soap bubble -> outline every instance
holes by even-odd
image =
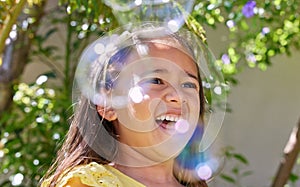
[[[162,22],[174,32],[176,32],[184,23],[186,18],[192,10],[194,4],[194,0],[176,0],[178,1],[170,0],[134,0],[130,1],[120,0],[105,0],[105,3],[112,8],[113,12],[120,23],[123,24],[134,23],[148,21],[155,21]]]
[[[78,107],[85,106],[79,102],[86,102],[90,111],[84,115],[90,116],[87,120],[79,124],[79,129],[84,139],[93,150],[104,158],[116,163],[136,167],[153,165],[163,162],[180,154],[179,161],[190,160],[184,167],[191,167],[198,178],[209,180],[214,177],[222,166],[222,158],[211,153],[210,146],[214,141],[221,127],[225,112],[226,104],[226,91],[223,86],[224,81],[222,76],[213,65],[214,59],[213,55],[197,36],[183,28],[174,33],[174,29],[167,27],[147,22],[137,27],[126,26],[111,32],[95,41],[87,47],[81,57],[76,71],[73,89],[73,103],[79,103]],[[211,93],[207,99],[211,105],[205,119],[200,119],[199,111],[194,112],[193,120],[186,121],[175,119],[171,115],[171,120],[179,122],[170,125],[164,124],[159,127],[167,129],[164,136],[156,136],[150,144],[142,144],[138,141],[121,142],[116,134],[112,134],[99,116],[98,106],[108,107],[108,111],[110,106],[117,114],[121,126],[132,132],[134,138],[142,134],[159,129],[156,121],[160,114],[166,115],[167,105],[160,107],[161,111],[152,110],[157,103],[161,103],[160,99],[154,100],[150,93],[150,89],[144,84],[145,76],[143,72],[155,74],[164,82],[168,84],[182,99],[182,90],[186,85],[177,77],[185,77],[188,73],[179,66],[174,66],[173,60],[163,57],[152,56],[153,43],[163,48],[167,46],[181,50],[182,54],[189,55],[189,59],[193,59],[201,72],[202,81],[205,91]],[[148,156],[144,158],[136,157],[128,161],[121,156],[119,158],[113,147],[119,147],[123,153],[128,151],[129,155],[133,153],[140,153]],[[150,110],[149,115],[140,116],[134,111],[139,111],[139,105],[144,103],[152,99],[148,106]],[[194,132],[195,136],[192,140],[194,148],[185,152],[185,145]],[[169,74],[160,74],[158,70],[163,69],[177,71]],[[188,106],[182,104],[181,111],[189,110]],[[195,131],[195,126],[204,128]],[[199,106],[199,103],[193,103],[193,106]],[[190,94],[198,97],[199,93]],[[186,153],[187,157],[180,158]],[[144,160],[150,158],[152,160]]]

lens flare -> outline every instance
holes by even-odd
[[[129,90],[129,96],[131,100],[135,103],[141,103],[143,101],[144,97],[143,93],[142,92],[140,87],[136,86],[132,88]]]
[[[172,20],[168,21],[168,25],[167,23],[169,29],[174,32],[177,32],[179,30],[180,26],[176,20]]]
[[[175,128],[177,132],[182,134],[188,132],[189,128],[190,125],[189,125],[188,121],[184,120],[185,119],[181,119],[177,121],[175,125]]]
[[[207,165],[201,165],[197,166],[196,170],[197,174],[200,179],[207,180],[211,178],[213,173],[212,169]]]

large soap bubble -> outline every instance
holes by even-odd
[[[120,23],[123,24],[134,23],[146,21],[158,21],[164,23],[164,25],[170,28],[171,30],[176,31],[184,24],[186,18],[192,10],[194,4],[194,0],[130,0],[132,1],[124,0],[105,0],[105,2],[108,6],[112,7],[113,12]]]
[[[76,71],[73,91],[74,103],[79,102],[78,107],[82,107],[83,97],[89,104],[88,108],[94,111],[81,114],[92,116],[86,121],[78,125],[84,139],[97,154],[110,161],[123,165],[140,167],[154,165],[178,156],[178,162],[181,168],[192,171],[196,178],[209,180],[218,173],[223,164],[223,158],[214,153],[219,149],[212,146],[222,125],[226,107],[226,87],[222,75],[214,63],[214,56],[203,42],[194,34],[182,28],[175,32],[163,24],[149,22],[138,25],[128,25],[108,33],[88,46],[81,57]],[[185,66],[180,66],[175,63],[178,56],[173,52],[166,54],[169,56],[155,56],[151,52],[153,45],[163,48],[174,48],[189,59],[199,71],[202,81],[197,81],[206,91],[206,98],[209,103],[205,119],[201,117],[203,110],[199,110],[199,100],[195,100],[191,108],[189,102],[184,102],[179,106],[180,110],[169,115],[167,105],[161,104],[160,98],[151,100],[147,105],[150,112],[145,112],[140,115],[134,112],[141,110],[139,104],[147,101],[151,96],[151,90],[147,83],[154,81],[161,81],[170,86],[174,94],[181,100],[186,100],[185,88],[193,88],[194,85],[190,84],[191,74],[185,70]],[[106,126],[105,121],[98,116],[96,109],[108,112],[112,109],[116,111],[122,130],[136,138],[141,135],[141,141],[144,134],[150,132],[165,133],[152,141],[142,143],[138,141],[121,141],[122,137],[115,134]],[[189,96],[198,97],[199,91]],[[152,75],[158,76],[159,80],[154,80]],[[188,59],[183,61],[188,65]],[[157,105],[160,110],[155,110]],[[189,77],[182,80],[181,77]],[[113,127],[112,123],[107,126]]]

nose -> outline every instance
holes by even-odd
[[[165,92],[165,96],[164,97],[166,102],[171,103],[177,104],[181,104],[181,100],[180,95],[178,92],[179,91],[173,88],[174,87],[168,86],[170,87],[166,88]]]

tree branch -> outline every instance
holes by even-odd
[[[298,126],[296,126],[293,130],[291,134],[288,142],[284,150],[284,157],[281,162],[276,175],[273,182],[272,187],[283,187],[288,181],[294,165],[298,156],[300,149],[300,120],[299,118]]]
[[[30,25],[26,31],[22,30],[17,30],[17,35],[16,40],[12,40],[8,45],[4,46],[3,51],[2,64],[0,67],[0,117],[2,113],[8,109],[12,102],[13,91],[12,86],[20,77],[27,63],[33,37],[37,31],[41,19],[43,15],[44,8],[46,1],[42,1],[42,3],[38,6],[32,6],[31,9],[34,10],[34,14],[28,16],[34,17],[36,21]]]
[[[0,54],[2,53],[5,47],[5,42],[8,37],[11,30],[22,10],[26,2],[26,0],[20,0],[12,10],[10,10],[4,22],[3,28],[0,31]]]

